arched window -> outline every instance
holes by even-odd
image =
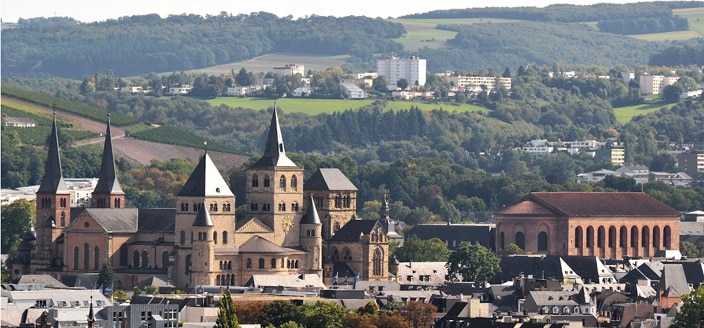
[[[181,203],[181,211],[187,212],[189,208],[189,204],[185,202],[183,203]]]
[[[599,226],[597,234],[597,247],[602,248],[605,246],[605,229],[603,226]]]
[[[231,210],[231,205],[228,203],[224,203],[223,206],[223,212],[230,212]]]
[[[575,228],[575,245],[573,245],[577,248],[582,248],[583,246],[583,231],[582,227],[579,227],[579,226]]]
[[[275,258],[272,258],[270,262],[271,268],[276,268],[276,262],[277,262]]]
[[[262,258],[260,258],[258,262],[259,262],[258,268],[260,269],[264,269],[265,267],[265,260]]]
[[[279,205],[279,211],[286,211],[286,204],[283,202],[282,201]]]
[[[252,177],[252,187],[258,187],[259,185],[259,179],[257,174],[254,174]]]
[[[162,265],[162,269],[167,269],[167,268],[169,264],[169,252],[165,251],[162,254],[162,260],[161,258]]]
[[[516,245],[520,247],[521,249],[525,249],[525,235],[521,232],[517,232],[515,235],[515,241]]]
[[[619,234],[619,246],[623,248],[627,247],[627,234],[628,236],[627,228],[624,226],[623,225],[620,229]]]
[[[593,248],[594,246],[594,230],[591,226],[587,228],[586,235],[586,247],[589,248]]]
[[[121,208],[121,199],[118,198],[114,200],[114,208]]]
[[[286,179],[284,175],[281,175],[279,181],[279,189],[282,191],[286,191]]]
[[[384,274],[383,269],[383,256],[384,256],[383,252],[380,248],[376,248],[373,258],[373,275],[376,276],[381,276]]]
[[[631,243],[631,247],[637,247],[638,245],[638,228],[635,226],[634,225],[631,229],[631,237],[630,235],[631,240],[630,245]]]
[[[611,248],[615,248],[616,246],[616,228],[613,226],[612,225],[609,229],[608,238],[608,246]]]
[[[339,252],[337,248],[335,247],[333,247],[331,253],[331,258],[334,260],[339,260],[340,258]]]
[[[84,270],[89,270],[90,254],[90,245],[87,243],[85,243],[84,246],[84,264],[83,266]]]
[[[100,267],[101,263],[100,258],[100,251],[99,247],[96,246],[94,249],[94,269],[95,271],[99,271],[101,269]]]
[[[228,245],[228,233],[227,231],[223,231],[222,236],[222,243],[226,245],[227,243]]]
[[[641,247],[648,247],[649,245],[650,240],[650,236],[649,227],[648,226],[644,226],[641,231]]]
[[[660,242],[660,228],[657,226],[656,225],[653,229],[653,237],[652,244],[655,249],[659,249],[661,245]]]
[[[297,191],[297,176],[295,175],[293,175],[291,179],[291,188],[293,191]]]
[[[73,255],[73,268],[74,270],[78,270],[79,268],[79,262],[80,254],[79,256],[80,251],[78,246],[74,246]]]
[[[269,174],[265,174],[264,179],[264,187],[266,188],[270,187],[270,179],[268,175]]]
[[[299,209],[299,204],[297,202],[293,202],[291,205],[291,211],[297,212]]]
[[[140,258],[140,252],[138,251],[134,251],[133,256],[133,262],[132,267],[135,268],[139,268],[141,263]]]
[[[60,215],[60,223],[62,227],[65,227],[66,223],[66,215],[64,211],[62,211]]]
[[[149,268],[150,264],[149,263],[149,258],[148,253],[147,251],[143,251],[142,254],[142,265],[141,267],[145,269],[148,268]]]
[[[548,236],[547,232],[543,231],[541,231],[538,235],[538,251],[548,251]]]
[[[218,237],[218,233],[217,232],[213,232],[213,240],[214,244],[217,244]]]
[[[185,231],[181,231],[180,234],[180,243],[181,245],[185,244],[186,235]]]
[[[218,211],[218,207],[217,203],[211,203],[209,209],[210,212],[216,212]]]
[[[227,268],[228,270],[232,270],[232,261],[227,261]],[[234,284],[233,282],[232,284]]]
[[[185,273],[186,275],[190,273],[191,268],[192,264],[192,255],[190,254],[186,256],[185,267]]]
[[[669,226],[665,226],[663,232],[663,244],[665,249],[670,249],[671,247],[671,229]]]
[[[343,260],[352,260],[351,253],[350,249],[346,247],[343,250]]]
[[[247,258],[246,261],[246,267],[247,269],[251,269],[252,267],[252,262],[251,258]]]

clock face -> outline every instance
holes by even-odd
[[[293,226],[293,217],[289,216],[285,216],[283,220],[283,226],[284,232],[288,233],[292,228]]]

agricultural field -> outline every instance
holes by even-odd
[[[370,99],[360,100],[316,99],[301,99],[283,98],[276,100],[276,106],[282,111],[289,113],[305,113],[311,115],[317,115],[323,113],[341,112],[350,109],[357,109],[371,104],[375,101]],[[414,105],[424,111],[430,111],[436,109],[441,109],[449,111],[457,111],[464,112],[468,111],[487,112],[488,109],[477,106],[465,104],[464,105],[444,104],[431,104],[408,101],[388,101],[385,108],[392,110],[405,110]],[[273,107],[274,103],[273,99],[267,99],[247,97],[242,98],[238,97],[221,97],[207,101],[214,106],[225,105],[235,108],[239,107],[257,110],[267,109]]]
[[[464,19],[392,19],[390,21],[402,24],[408,33],[400,38],[395,39],[396,42],[403,44],[405,49],[410,51],[425,47],[433,49],[441,48],[445,46],[446,41],[455,37],[456,32],[450,31],[440,30],[435,27],[442,24],[453,25],[465,25],[487,23],[495,23],[508,22],[511,20],[472,18],[466,18]]]
[[[664,108],[667,109],[671,108],[674,104],[665,104],[661,102],[656,103],[644,104],[639,105],[614,108],[614,113],[616,118],[621,124],[625,124],[631,121],[635,117],[640,115],[644,115],[649,113],[657,111]]]
[[[323,71],[330,67],[339,67],[346,63],[345,59],[350,56],[318,56],[310,54],[301,54],[279,53],[277,54],[269,54],[261,56],[245,61],[213,66],[205,68],[187,71],[187,73],[204,73],[211,75],[231,74],[233,71],[237,73],[243,68],[250,72],[272,72],[273,68],[295,63],[296,64],[304,65],[306,71],[308,70]]]
[[[677,9],[673,10],[673,14],[676,15],[687,18],[690,26],[690,30],[698,33],[700,35],[697,37],[704,37],[704,6],[699,8],[695,8]]]

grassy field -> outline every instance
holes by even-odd
[[[657,111],[663,108],[668,108],[672,107],[672,104],[666,104],[659,102],[660,103],[643,104],[639,105],[616,108],[614,108],[614,112],[617,120],[622,124],[625,124],[629,122],[635,117],[640,115],[644,115],[649,113]]]
[[[233,70],[236,73],[243,68],[250,72],[272,72],[274,67],[283,66],[286,64],[301,64],[305,66],[305,71],[310,70],[323,71],[328,68],[341,66],[346,63],[344,60],[350,56],[345,55],[337,56],[318,56],[311,54],[301,54],[280,53],[276,54],[270,54],[264,55],[245,61],[213,66],[205,68],[187,71],[189,73],[204,73],[212,75],[230,74]]]
[[[495,23],[508,22],[512,20],[496,19],[468,18],[462,19],[392,19],[390,21],[402,24],[408,33],[400,38],[394,39],[394,41],[403,44],[406,50],[414,50],[425,47],[433,49],[441,48],[445,46],[446,41],[455,37],[456,32],[450,31],[440,30],[436,28],[439,24],[456,25],[465,25],[487,23]]]
[[[698,38],[699,37],[704,37],[704,6],[699,8],[695,8],[677,9],[673,10],[673,14],[683,17],[688,19],[690,30],[695,32],[699,34]]]
[[[689,30],[690,31],[685,31],[665,32],[661,33],[647,34],[633,35],[633,37],[643,40],[648,41],[668,41],[685,40],[702,37],[702,33],[701,35],[700,32]]]
[[[276,100],[277,108],[288,113],[305,113],[311,115],[344,111],[350,109],[357,109],[372,104],[374,100],[345,100],[323,99],[299,99],[284,98]],[[430,111],[436,109],[441,109],[449,111],[458,111],[462,112],[471,111],[488,112],[486,108],[466,104],[462,105],[446,104],[429,104],[417,102],[405,101],[389,101],[385,109],[398,110],[403,110],[415,106],[425,111]],[[273,107],[274,103],[271,99],[254,98],[248,97],[243,98],[235,97],[220,97],[208,101],[211,105],[216,106],[223,104],[232,107],[239,107],[257,110],[265,109]]]

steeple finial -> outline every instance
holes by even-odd
[[[89,311],[87,318],[88,326],[90,328],[94,327],[94,324],[96,320],[94,315],[93,304],[93,297],[91,294],[90,298],[90,302]]]
[[[52,121],[52,127],[50,135],[48,139],[48,154],[45,166],[44,176],[37,193],[46,193],[53,194],[61,192],[68,192],[68,188],[65,184],[62,172],[61,161],[59,152],[60,150],[56,120],[56,113],[54,110]]]

